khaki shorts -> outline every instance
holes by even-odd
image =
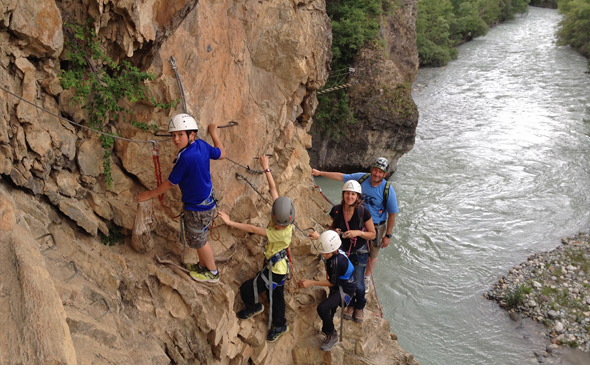
[[[213,219],[215,208],[207,211],[193,211],[185,210],[183,214],[184,228],[184,234],[188,246],[195,249],[201,249],[207,242],[207,237],[209,226]]]
[[[377,234],[375,239],[370,241],[370,258],[377,258],[378,255],[381,248],[381,241],[384,237],[387,225],[387,221],[381,225],[375,225],[376,232]]]

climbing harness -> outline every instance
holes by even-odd
[[[202,234],[208,231],[209,227],[215,220],[218,216],[217,209],[214,213],[211,219],[202,229],[198,229],[190,228],[186,227],[184,217],[185,213],[184,206],[181,212],[178,217],[181,219],[179,220],[180,226],[180,235],[181,241],[183,245],[183,260],[187,259],[186,258],[186,239],[184,233],[184,228],[185,230],[194,234]],[[211,188],[211,191],[208,197],[200,203],[193,206],[200,206],[204,208],[207,208],[212,205],[214,206],[210,209],[205,210],[211,210],[216,208],[218,200],[215,197],[213,188]]]
[[[272,269],[273,265],[287,258],[287,252],[288,254],[287,248],[278,252],[270,258],[265,260],[266,266],[258,273],[254,279],[253,285],[254,297],[254,303],[255,305],[259,304],[257,283],[260,276],[268,290],[268,295],[270,308],[269,317],[268,328],[270,331],[272,324],[272,316],[273,296],[273,292],[278,286],[283,286],[285,281],[288,279],[289,275],[285,274],[281,281],[275,283],[272,278]],[[268,277],[264,275],[265,269],[268,269]],[[289,267],[288,270],[289,273]]]

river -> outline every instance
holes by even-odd
[[[555,32],[561,17],[556,10],[531,7],[527,14],[494,27],[487,35],[460,46],[458,58],[446,67],[421,69],[414,85],[413,96],[421,114],[414,149],[399,160],[397,172],[391,177],[400,207],[391,246],[382,251],[374,274],[384,314],[401,345],[423,364],[537,364],[534,352],[543,352],[548,340],[531,320],[512,321],[498,305],[481,297],[502,275],[533,253],[552,250],[563,237],[590,230],[590,75],[586,74],[587,60],[570,48],[556,46]],[[316,179],[333,201],[339,201],[341,183]]]

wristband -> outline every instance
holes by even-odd
[[[266,172],[270,172],[273,171],[269,168],[267,168],[263,171]]]
[[[386,237],[390,239],[392,238],[392,234],[385,234],[385,238]]]

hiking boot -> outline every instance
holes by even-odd
[[[364,319],[364,314],[363,309],[356,309],[354,312],[354,318],[353,318],[355,322],[362,323]]]
[[[370,276],[366,276],[364,277],[365,289],[365,293],[368,294],[370,292],[372,283],[371,278]]]
[[[326,335],[326,337],[320,348],[323,351],[331,351],[333,348],[338,342],[338,336],[337,332],[333,332],[332,334]]]
[[[202,273],[208,270],[207,268],[203,267],[198,263],[194,264],[190,263],[186,263],[185,265],[188,270],[192,272]]]
[[[347,320],[352,320],[354,311],[354,307],[350,306],[345,307],[343,313],[343,318]]]
[[[270,331],[269,331],[266,339],[270,342],[274,342],[284,334],[288,332],[289,329],[287,325],[278,327],[273,326]]]
[[[206,270],[202,272],[198,272],[192,271],[189,273],[191,277],[195,280],[199,282],[204,282],[215,283],[219,282],[220,278],[220,274],[219,272],[215,275],[212,274],[209,270],[205,269]]]
[[[261,304],[259,304],[259,308],[253,310],[246,308],[238,312],[236,315],[238,318],[244,320],[250,318],[259,314],[263,312],[265,307]]]

